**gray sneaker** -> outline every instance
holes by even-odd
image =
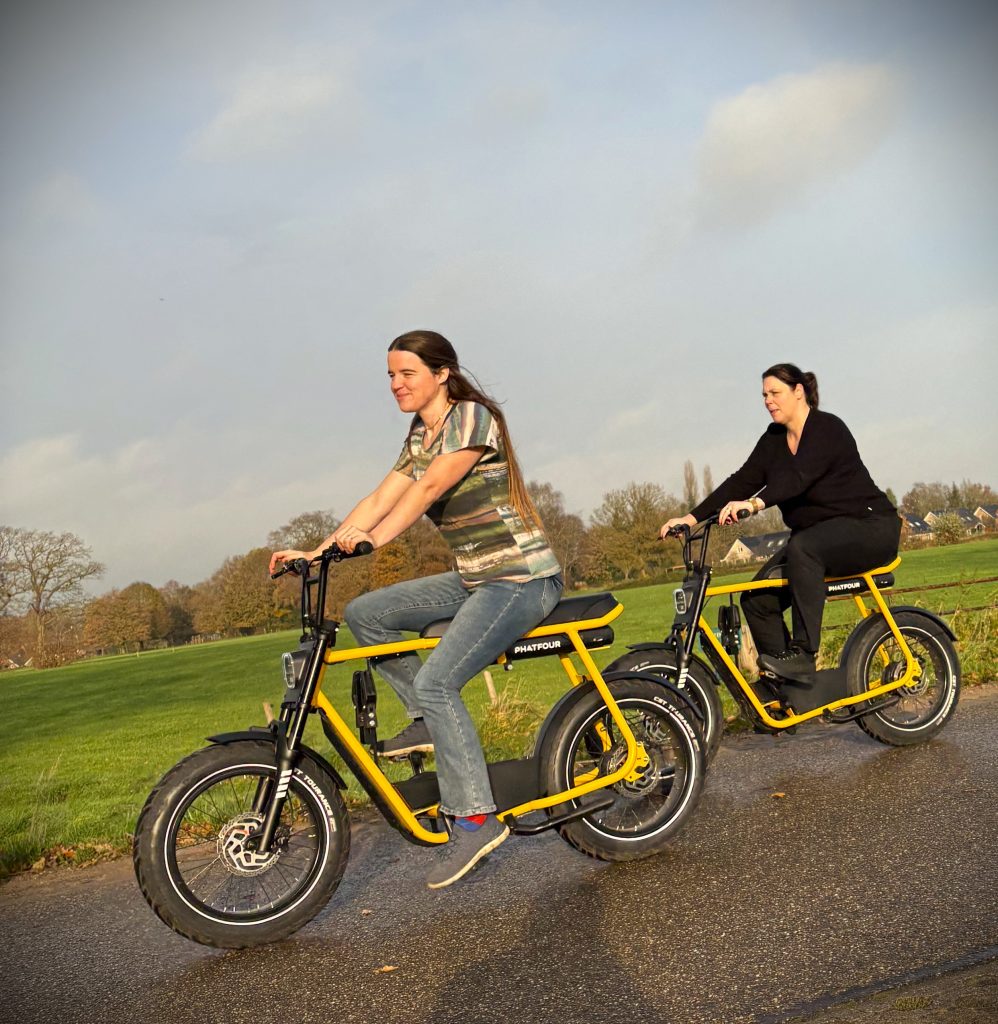
[[[380,756],[389,757],[403,756],[415,752],[431,752],[433,748],[433,743],[426,725],[423,719],[419,718],[412,722],[393,738],[378,742],[377,747]]]
[[[458,880],[471,870],[478,862],[504,842],[510,833],[509,828],[490,813],[483,825],[472,832],[458,825],[454,826],[448,842],[439,855],[439,862],[427,875],[427,886],[432,889],[443,888]]]

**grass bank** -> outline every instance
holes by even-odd
[[[42,861],[74,863],[114,855],[128,849],[131,830],[147,793],[164,771],[215,733],[263,722],[262,702],[278,703],[282,692],[279,654],[297,644],[296,631],[198,646],[93,660],[46,671],[21,670],[0,675],[0,692],[7,729],[0,755],[0,876]],[[492,710],[481,676],[465,688],[466,699],[481,728],[484,745],[495,757],[519,755],[528,746],[537,720],[566,685],[559,663],[551,658],[517,663],[512,672],[493,671],[501,702]],[[970,585],[898,595],[894,601],[947,611],[990,605],[990,611],[958,611],[948,617],[958,633],[965,680],[969,683],[998,679],[998,651],[994,642],[998,583]],[[907,553],[896,580],[899,588],[931,586],[938,583],[998,576],[998,540]],[[625,611],[615,624],[617,643],[596,658],[603,665],[635,642],[662,639],[671,619],[671,584],[621,591]],[[405,722],[402,711],[388,687],[379,691],[379,719],[382,735],[390,735]],[[350,669],[341,668],[327,677],[325,692],[350,720]],[[838,601],[827,607],[828,642],[836,643],[836,628],[855,617],[851,601]],[[329,749],[314,721],[306,739],[323,752]],[[352,781],[349,797],[359,801],[362,794]],[[339,644],[353,643],[345,629]]]

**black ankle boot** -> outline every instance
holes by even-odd
[[[775,655],[760,654],[757,660],[760,669],[784,679],[807,683],[813,682],[815,670],[815,656],[795,646],[792,646],[785,651]]]

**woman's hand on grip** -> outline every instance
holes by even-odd
[[[300,559],[304,559],[309,561],[314,557],[312,552],[307,552],[295,549],[285,549],[272,553],[269,565],[269,572],[272,576],[283,564]]]
[[[718,524],[722,526],[735,523],[740,519],[744,519],[753,514],[756,510],[756,506],[752,500],[746,500],[744,501],[731,501],[724,505],[718,514]]]
[[[696,520],[692,515],[688,514],[681,517],[673,517],[666,521],[662,526],[659,533],[660,539],[666,539],[676,527],[683,525],[690,527],[696,526]]]
[[[371,544],[372,549],[378,547],[371,534],[355,526],[343,524],[333,534],[331,539],[340,549],[348,554],[352,554],[359,543],[365,541]]]

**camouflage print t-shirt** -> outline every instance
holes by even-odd
[[[452,405],[437,436],[424,451],[422,443],[426,428],[420,423],[409,435],[394,469],[415,480],[420,479],[436,455],[479,447],[485,448],[484,454],[468,475],[437,500],[427,511],[427,515],[439,529],[455,556],[458,571],[467,587],[499,579],[520,582],[555,575],[560,567],[542,529],[529,528],[516,512],[510,500],[509,471],[505,450],[496,421],[488,409],[472,400]]]

